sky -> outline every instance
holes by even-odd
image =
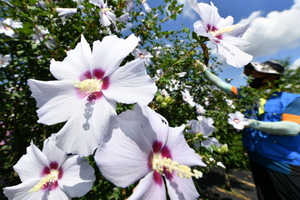
[[[202,2],[210,4],[211,1],[218,9],[219,13],[222,18],[225,18],[230,15],[234,18],[234,24],[243,23],[251,23],[243,38],[251,44],[242,50],[254,56],[252,62],[262,62],[274,59],[283,59],[290,58],[293,67],[300,66],[300,0],[211,0],[198,0],[198,3]],[[220,56],[219,60],[223,63],[221,66],[223,72],[219,72],[219,76],[222,80],[233,78],[231,84],[238,87],[240,85],[246,85],[246,80],[243,74],[243,68],[235,68],[226,64],[224,59]],[[184,26],[193,30],[193,23],[201,19],[200,17],[195,11],[191,9],[187,0],[178,0],[178,2],[185,5],[182,13],[175,22],[180,28],[182,23]],[[174,28],[174,21],[170,27],[170,28]],[[151,2],[150,0],[146,2],[151,6]]]

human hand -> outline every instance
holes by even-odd
[[[194,63],[193,63],[195,68],[199,70],[199,73],[205,72],[207,69],[206,65],[198,60],[199,59],[195,59]]]

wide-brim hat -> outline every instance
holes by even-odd
[[[280,74],[284,71],[284,67],[279,63],[275,61],[268,61],[261,63],[255,62],[251,62],[244,67],[244,74],[247,76],[251,75],[251,71],[254,69],[259,72],[263,73],[272,74]]]

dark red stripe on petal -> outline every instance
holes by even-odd
[[[208,30],[206,31],[214,31],[218,30],[215,26],[208,24],[207,23],[207,28]]]
[[[46,175],[50,174],[50,168],[48,167],[44,167],[44,169],[43,169],[41,174],[42,176],[46,176]]]
[[[151,170],[152,170],[153,154],[152,151],[148,157],[148,163],[147,161],[148,169]]]
[[[63,175],[63,169],[61,168],[59,168],[58,179],[61,179]]]
[[[44,185],[42,189],[43,191],[48,190],[50,191],[56,189],[58,186],[58,181],[53,181],[55,182],[48,182]]]
[[[49,166],[50,166],[50,170],[51,169],[57,170],[58,168],[58,163],[56,162],[51,162]]]
[[[90,103],[91,102],[101,98],[103,95],[104,94],[100,91],[96,91],[98,92],[94,92],[90,94],[89,95],[87,99]]]
[[[153,151],[153,153],[157,153],[161,150],[162,146],[162,142],[158,141],[154,141],[152,145]]]
[[[219,29],[212,25],[208,24],[207,25],[207,32],[214,31],[220,30]],[[222,34],[221,34],[214,36],[220,40],[222,40]],[[221,42],[217,40],[213,40],[217,43],[219,43]]]
[[[161,153],[160,153],[162,157],[164,157],[172,159],[172,157],[170,149],[166,146],[165,145],[161,151]]]
[[[105,90],[109,88],[109,86],[110,82],[109,77],[105,77],[104,79],[103,77],[101,89]]]
[[[94,77],[99,80],[102,79],[105,73],[102,69],[94,69],[93,72],[93,77]]]
[[[86,80],[87,79],[91,79],[92,77],[92,75],[90,71],[86,71],[85,73],[80,76],[79,80],[82,81]]]
[[[154,170],[153,173],[153,179],[156,184],[160,186],[164,185],[163,184],[163,180],[161,174],[156,170]]]
[[[222,34],[218,34],[220,35],[214,36],[220,40],[222,40],[222,36],[223,38]],[[220,43],[220,41],[216,41],[216,43]]]
[[[173,172],[172,174],[171,172],[166,170],[165,168],[163,171],[164,176],[169,180],[172,180],[173,176]]]

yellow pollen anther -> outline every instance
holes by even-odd
[[[235,123],[239,123],[241,121],[239,119],[235,119],[233,120]]]
[[[83,92],[87,92],[92,93],[97,91],[101,91],[101,86],[102,82],[101,80],[93,79],[87,79],[83,81],[80,81],[74,82],[74,87],[79,88],[80,91]]]
[[[51,173],[46,176],[39,181],[39,183],[30,190],[29,189],[29,193],[38,192],[40,190],[49,182],[53,183],[54,181],[58,180],[58,176],[59,172],[58,170],[51,170]]]
[[[237,25],[229,26],[231,27],[222,28],[218,30],[214,31],[209,31],[209,33],[210,33],[215,37],[221,35],[225,33],[229,33],[233,31],[233,30],[239,26],[238,23]]]
[[[104,12],[110,11],[110,8],[102,8],[101,11]]]
[[[193,177],[198,178],[202,177],[202,172],[199,171],[194,169],[192,172],[191,168],[185,165],[181,165],[177,162],[170,159],[171,158],[162,157],[159,155],[154,155],[152,162],[152,167],[153,171],[154,169],[158,171],[159,173],[163,174],[163,170],[166,170],[171,173],[174,171],[175,171],[175,175],[182,178],[189,178]]]

